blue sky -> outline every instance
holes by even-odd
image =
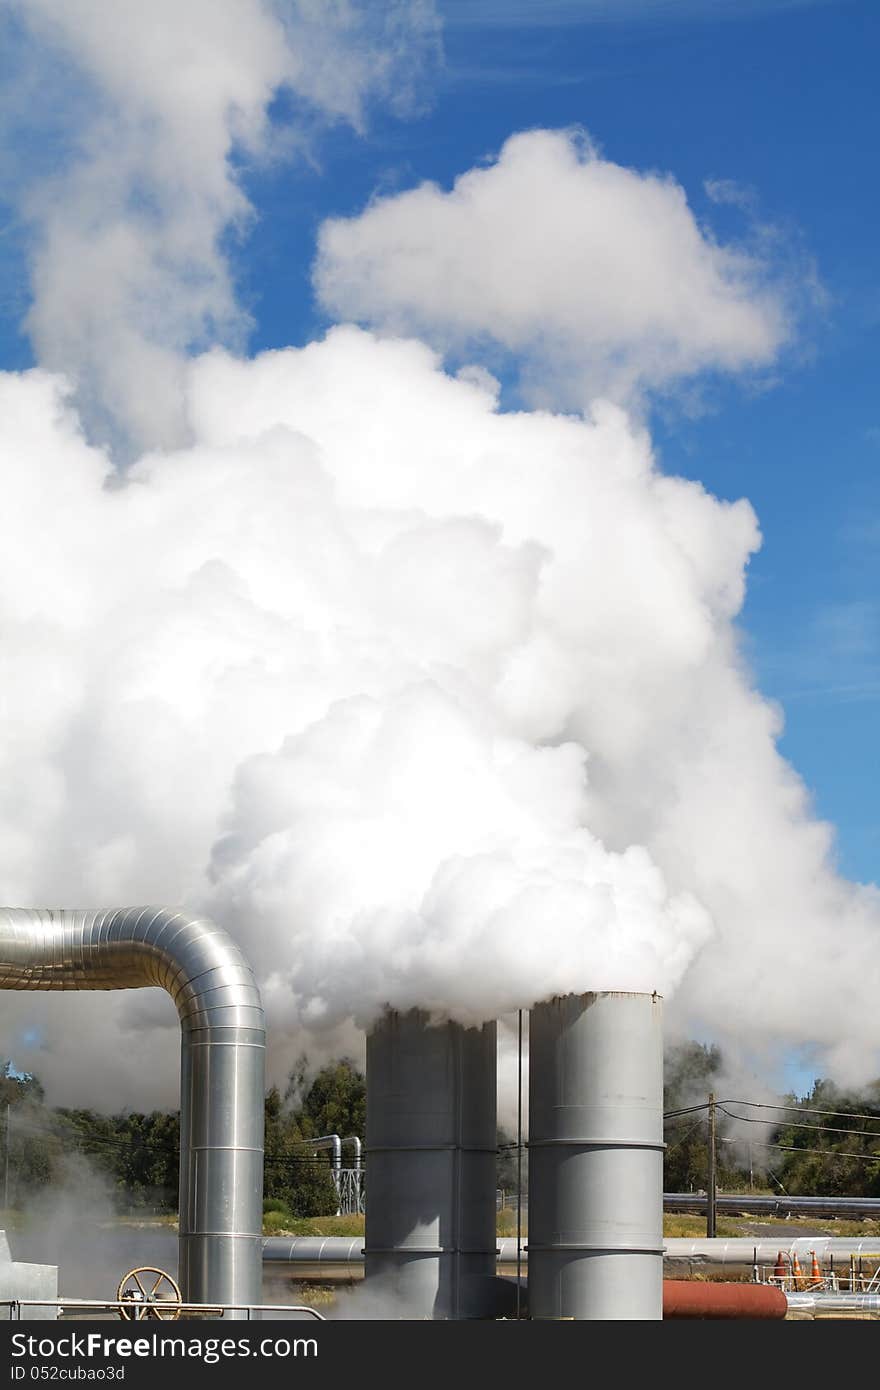
[[[388,193],[431,178],[447,188],[456,176],[496,150],[513,130],[584,125],[608,159],[643,170],[668,171],[684,186],[694,211],[723,237],[743,235],[748,217],[741,207],[712,205],[703,188],[707,180],[730,180],[748,194],[755,221],[772,225],[799,271],[813,263],[823,294],[769,383],[711,382],[697,413],[673,402],[653,415],[652,429],[664,468],[701,480],[721,497],[750,497],[760,520],[765,545],[752,562],[743,624],[760,687],[785,707],[783,749],[813,791],[817,813],[837,824],[840,869],[861,882],[877,879],[880,824],[876,798],[880,685],[880,425],[876,373],[880,323],[876,157],[880,111],[876,88],[880,11],[869,0],[803,4],[598,3],[502,4],[446,4],[445,59],[425,97],[429,109],[405,122],[374,112],[365,139],[340,129],[320,139],[320,170],[287,168],[247,182],[260,219],[239,253],[238,274],[255,320],[254,348],[306,340],[324,325],[309,286],[308,262],[318,224],[325,216],[358,212],[376,191]]]

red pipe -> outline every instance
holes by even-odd
[[[772,1286],[741,1283],[702,1282],[683,1280],[663,1280],[663,1318],[727,1319],[736,1318],[764,1319],[785,1318],[787,1311],[787,1299],[781,1289]]]

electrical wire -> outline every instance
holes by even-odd
[[[694,1124],[678,1139],[672,1143],[668,1144],[665,1151],[667,1154],[673,1151],[686,1141],[694,1132],[702,1126],[702,1117]]]
[[[869,1114],[856,1112],[844,1112],[821,1109],[808,1104],[779,1105],[736,1099],[726,1099],[718,1104],[734,1104],[752,1108],[766,1109],[783,1112],[796,1111],[839,1118],[861,1119],[880,1124],[880,1113]]]
[[[812,1125],[794,1121],[782,1121],[777,1123],[776,1127],[787,1129],[793,1128],[811,1131],[819,1133],[829,1133],[851,1135],[873,1139],[880,1140],[880,1132],[876,1132],[820,1125]],[[729,1117],[739,1122],[757,1124],[766,1126],[772,1122],[753,1117],[737,1115],[725,1108],[723,1103],[719,1103],[717,1108]]]
[[[752,1143],[759,1147],[774,1149],[790,1153],[815,1155],[828,1159],[846,1158],[871,1163],[880,1164],[880,1154],[849,1153],[830,1149],[815,1149],[753,1140]]]

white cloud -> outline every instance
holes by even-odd
[[[576,407],[601,394],[623,399],[707,370],[739,371],[772,363],[788,333],[785,301],[761,262],[736,249],[719,245],[696,221],[682,188],[669,177],[640,173],[605,160],[578,133],[536,130],[509,138],[495,162],[462,175],[448,193],[431,184],[374,202],[358,217],[328,221],[321,229],[314,278],[319,297],[329,311],[391,331],[418,332],[442,347],[465,351],[489,341],[517,356],[533,398]]]
[[[15,194],[31,226],[34,302],[25,323],[41,363],[73,375],[94,427],[120,429],[136,445],[174,443],[185,436],[179,366],[185,353],[217,340],[241,344],[249,323],[237,304],[223,245],[223,236],[247,223],[251,210],[237,176],[233,157],[263,158],[274,145],[268,107],[276,93],[287,88],[316,117],[363,126],[365,103],[373,94],[392,95],[398,104],[414,89],[424,56],[437,44],[436,18],[429,0],[388,0],[380,5],[309,0],[114,0],[13,0],[12,9],[31,36],[19,49],[24,80],[52,58],[52,104],[60,103],[73,127],[63,130],[68,152],[61,168],[24,183]]]

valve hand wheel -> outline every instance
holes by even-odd
[[[136,1267],[127,1273],[118,1285],[116,1298],[120,1305],[119,1314],[122,1320],[142,1320],[146,1319],[175,1320],[180,1316],[182,1298],[180,1290],[174,1279],[163,1270],[153,1267]]]

